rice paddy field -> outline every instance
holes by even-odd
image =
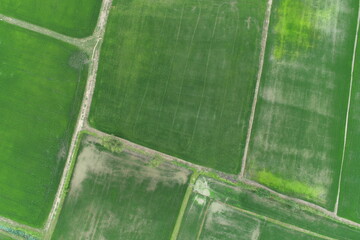
[[[233,0],[219,0],[199,1],[179,0],[150,2],[146,0],[134,1],[126,1],[114,0],[106,32],[104,44],[102,49],[96,87],[89,120],[90,124],[95,128],[194,163],[230,173],[238,173],[240,169],[257,75],[262,32],[267,1]]]
[[[236,239],[279,240],[360,239],[360,160],[360,106],[360,51],[358,35],[360,23],[360,0],[209,0],[205,1],[177,0],[81,0],[75,1],[1,0],[0,15],[9,16],[44,28],[47,36],[8,23],[5,17],[0,25],[0,239],[55,240],[90,239],[163,240],[228,240]],[[74,46],[49,37],[55,35],[46,29],[74,38],[58,38],[82,47],[83,51]],[[93,34],[103,3],[103,10],[97,31]],[[77,118],[83,99],[81,118]],[[107,23],[107,7],[111,8]],[[84,99],[86,78],[88,82]],[[77,119],[79,124],[74,134]]]
[[[267,240],[270,239],[358,239],[360,235],[360,230],[335,221],[316,213],[315,211],[293,203],[293,202],[280,199],[268,192],[264,190],[242,186],[231,186],[220,182],[208,177],[200,176],[196,182],[185,211],[177,240],[178,239],[261,239]]]
[[[341,216],[354,221],[360,223],[360,191],[359,187],[360,177],[359,173],[360,171],[360,163],[359,159],[360,153],[359,143],[360,141],[360,107],[359,103],[360,97],[360,64],[359,59],[360,55],[359,40],[356,54],[355,65],[350,108],[349,114],[348,133],[345,151],[345,155],[340,189],[340,193],[338,213]]]
[[[101,5],[101,0],[43,0],[1,0],[0,9],[0,14],[2,14],[22,20],[60,33],[74,37],[85,37],[89,36],[93,33],[98,17]]]
[[[0,139],[0,216],[34,227],[42,227],[50,211],[62,172],[72,134],[83,94],[87,70],[84,62],[78,62],[78,60],[85,60],[85,56],[75,47],[50,38],[15,26],[0,22],[0,112]]]
[[[82,139],[68,195],[61,213],[52,239],[155,239],[170,239],[188,184],[191,172],[187,170],[176,167],[165,162],[157,161],[146,155],[125,149],[118,151],[120,148],[110,148],[100,139],[86,134]],[[113,149],[112,153],[109,149]]]
[[[273,2],[273,6],[264,65],[249,151],[246,176],[277,191],[313,202],[333,211],[336,201],[344,140],[344,132],[351,75],[353,53],[359,5],[359,1],[355,0],[338,1],[328,0],[308,0],[300,1],[285,0]]]
[[[182,239],[195,239],[196,236],[199,239],[216,239],[231,240],[235,239],[246,240],[252,239],[265,240],[270,240],[287,239],[298,240],[321,239],[301,232],[285,228],[280,225],[273,224],[244,213],[222,203],[216,202],[211,202],[207,207],[207,213],[202,225],[197,234],[194,238],[188,238],[188,235]]]

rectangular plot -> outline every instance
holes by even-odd
[[[102,0],[75,0],[77,1],[69,0],[25,0],[1,0],[0,9],[0,14],[2,14],[22,20],[60,33],[74,37],[86,37],[91,35],[95,28],[100,10]]]
[[[80,106],[87,77],[87,56],[75,47],[17,27],[0,22],[0,125],[0,215],[7,218],[36,227],[42,227],[50,211],[58,186]],[[79,60],[74,66],[73,58]]]
[[[263,218],[259,218],[245,213],[240,210],[211,198],[195,193],[193,193],[185,214],[178,239],[183,240],[201,239],[212,240],[218,239],[224,240],[241,239],[245,240],[252,239],[264,240],[279,239],[297,239],[301,240],[308,239],[321,239],[319,238],[300,231],[269,222]],[[205,199],[207,201],[201,201]]]
[[[355,65],[350,108],[349,115],[348,130],[343,169],[340,187],[340,193],[338,209],[338,214],[343,217],[360,223],[360,191],[359,186],[360,178],[359,174],[360,170],[360,150],[359,146],[360,138],[360,107],[359,103],[360,99],[360,68],[359,61],[360,51],[359,40],[357,44]]]
[[[360,239],[360,228],[348,225],[324,215],[324,214],[306,206],[301,205],[289,200],[285,200],[265,190],[245,185],[240,187],[236,186],[231,186],[210,178],[202,176],[195,182],[193,194],[204,196],[208,198],[207,202],[215,201],[224,203],[236,209],[240,209],[244,213],[267,221],[266,225],[272,225],[270,223],[284,227],[288,229],[289,225],[294,227],[303,229],[308,232],[311,236],[324,236],[333,239]],[[188,208],[183,218],[190,212],[190,216],[194,215]],[[266,236],[272,237],[271,229],[264,232],[270,231]],[[279,237],[278,239],[292,239],[296,237],[283,238]],[[283,230],[285,236],[288,230]],[[185,225],[192,225],[189,222]],[[190,199],[194,199],[193,195]],[[191,205],[191,201],[187,204]],[[195,210],[200,208],[192,208]]]
[[[240,240],[257,239],[260,234],[260,226],[262,221],[258,219],[245,215],[240,212],[233,209],[229,207],[224,204],[218,202],[214,202],[210,204],[205,220],[204,224],[203,229],[201,229],[200,239],[207,240],[223,239],[224,240],[238,239]]]
[[[341,160],[352,57],[355,35],[359,2],[355,0],[338,1],[326,0],[287,1],[274,1],[262,79],[249,150],[246,176],[277,191],[313,202],[329,209],[333,209],[336,199]]]
[[[92,126],[104,131],[183,159],[230,173],[238,173],[243,151],[258,67],[261,37],[267,0],[255,1],[244,0],[198,1],[181,0],[165,1],[123,1],[115,0],[109,22],[100,61],[97,84],[94,95],[89,121]]]
[[[100,139],[86,135],[81,142],[76,164],[70,186],[70,190],[64,204],[52,239],[155,239],[170,239],[188,184],[191,173],[185,169],[180,169],[168,163],[154,164],[149,163],[149,157],[127,150],[117,153],[111,153]]]
[[[272,223],[266,222],[261,229],[261,233],[259,238],[257,239],[262,240],[277,240],[281,239],[302,240],[316,240],[325,239],[323,238],[317,237],[309,235],[305,233],[296,231],[291,229],[288,229],[278,225]]]

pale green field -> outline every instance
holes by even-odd
[[[325,217],[320,213],[300,205],[276,197],[265,190],[246,187],[236,187],[228,185],[207,177],[200,176],[196,182],[193,191],[186,208],[179,234],[179,240],[202,239],[260,239],[264,240],[273,239],[319,239],[319,237],[327,237],[331,239],[360,239],[360,228],[351,227],[347,225]]]
[[[322,239],[301,232],[268,222],[252,216],[219,202],[211,202],[207,208],[207,215],[205,216],[204,223],[198,234],[200,240],[206,240],[216,239],[221,240],[250,240],[254,239],[261,240],[278,240],[282,239],[301,240],[308,240],[312,239],[315,240]],[[185,240],[190,238],[184,238]]]
[[[125,150],[120,153],[112,153],[103,146],[97,138],[85,135],[80,147],[69,191],[63,207],[52,239],[74,240],[89,239],[114,239],[139,240],[143,239],[166,240],[170,239],[188,183],[191,172],[185,169],[181,169],[167,163],[149,162],[150,158],[141,154]]]
[[[330,0],[285,0],[274,1],[268,39],[263,73],[250,145],[246,176],[277,191],[313,202],[330,210],[334,209],[337,193],[341,161],[350,77],[359,1],[355,0],[336,1]]]
[[[348,133],[347,138],[345,155],[343,169],[339,202],[338,214],[343,217],[354,221],[360,223],[360,190],[359,186],[360,180],[360,149],[359,145],[360,141],[360,69],[360,40],[358,39],[356,54],[355,65],[350,108],[349,115]]]

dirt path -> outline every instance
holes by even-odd
[[[152,155],[159,155],[167,160],[179,162],[188,166],[191,168],[195,169],[200,172],[212,172],[218,174],[225,179],[230,181],[235,182],[236,176],[219,172],[216,171],[210,168],[203,167],[169,155],[162,153],[157,151],[131,142],[122,138],[110,135],[93,128],[87,126],[83,129],[96,134],[96,135],[100,137],[112,137],[120,141],[124,144],[131,147],[139,150],[143,152],[146,152]],[[288,201],[292,201],[304,206],[311,208],[330,218],[343,223],[349,225],[360,228],[360,224],[338,216],[333,212],[315,204],[308,202],[304,200],[288,196],[277,192],[265,186],[254,181],[243,178],[236,179],[247,185],[255,187],[264,189],[270,192],[278,197]]]
[[[90,108],[91,101],[94,90],[95,85],[101,46],[105,31],[105,29],[109,14],[112,3],[112,0],[104,0],[102,4],[101,10],[96,28],[93,36],[89,37],[96,40],[95,44],[92,47],[92,56],[89,68],[89,73],[85,92],[81,107],[81,109],[71,143],[67,159],[57,193],[50,213],[47,221],[45,225],[44,231],[48,237],[51,235],[53,228],[56,222],[56,216],[61,207],[63,200],[63,195],[64,193],[66,180],[71,173],[70,171],[75,150],[76,142],[79,136],[80,132],[84,128]]]
[[[248,152],[251,136],[253,123],[255,114],[258,96],[262,73],[264,61],[266,47],[268,32],[270,21],[271,12],[273,0],[268,0],[264,23],[263,27],[261,43],[261,49],[259,59],[259,67],[257,77],[256,85],[254,95],[249,122],[248,126],[248,130],[246,140],[242,162],[241,173],[240,171],[239,178],[245,177],[244,176]]]
[[[88,42],[92,41],[94,37],[94,35],[86,38],[81,39],[75,38],[70,37],[53,31],[33,24],[20,20],[16,19],[0,14],[0,21],[3,21],[8,23],[14,25],[33,31],[42,34],[56,39],[76,46],[84,50],[87,50],[88,46]]]
[[[8,224],[15,227],[24,229],[35,232],[41,233],[41,230],[36,228],[31,227],[23,224],[21,224],[10,219],[3,217],[0,216],[0,226],[1,224],[1,223],[5,223],[5,225]]]

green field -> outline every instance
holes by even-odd
[[[264,190],[246,186],[238,187],[234,187],[217,181],[213,179],[201,176],[196,182],[188,203],[182,222],[178,240],[198,239],[252,239],[251,236],[259,236],[253,239],[317,239],[324,236],[333,239],[360,239],[360,228],[354,228],[323,216],[319,213],[290,201],[280,199]]]
[[[261,37],[266,5],[266,0],[253,1],[249,0],[211,0],[206,2],[185,0],[163,1],[126,1],[114,0],[102,50],[96,87],[89,120],[91,125],[101,130],[127,139],[134,142],[189,161],[229,173],[239,173],[258,68]]]
[[[185,169],[180,169],[165,162],[151,161],[151,157],[126,150],[112,153],[105,148],[106,144],[94,137],[86,135],[82,140],[68,194],[60,216],[52,239],[128,239],[155,239],[170,239],[188,183],[191,172]]]
[[[74,37],[86,37],[91,35],[96,25],[101,5],[102,0],[24,0],[1,0],[0,9],[0,14],[2,14],[22,20],[67,35]]]
[[[241,240],[248,240],[252,239],[261,240],[274,240],[285,239],[298,240],[321,239],[307,234],[277,225],[241,212],[222,203],[216,202],[211,202],[207,207],[207,215],[205,216],[204,223],[198,234],[199,239],[206,240],[215,239],[228,240],[232,240],[236,239]],[[191,239],[186,237],[184,240]]]
[[[88,69],[79,60],[84,59],[84,55],[76,48],[45,36],[0,22],[0,80],[1,84],[0,93],[0,139],[0,197],[0,216],[35,227],[42,227],[48,215],[52,205],[58,186],[81,101]]]
[[[280,192],[316,203],[333,211],[336,199],[341,162],[352,59],[359,4],[358,0],[335,1],[331,0],[285,0],[283,1],[274,1],[268,39],[264,66],[248,158],[246,176]]]
[[[360,160],[359,162],[360,150],[359,146],[360,138],[360,107],[359,103],[360,99],[360,63],[359,59],[360,55],[360,40],[358,40],[356,54],[353,83],[352,87],[351,102],[349,114],[348,133],[347,138],[345,155],[342,175],[338,214],[341,216],[354,221],[360,223],[360,190],[359,186],[360,178],[359,171],[360,173]]]
[[[14,238],[12,238],[7,234],[0,232],[0,240],[14,240]]]

